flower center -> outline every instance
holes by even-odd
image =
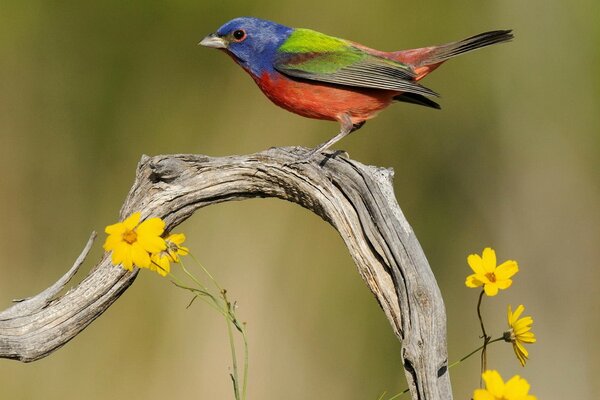
[[[516,340],[517,339],[513,329],[514,328],[510,328],[509,330],[503,333],[503,340],[506,342],[513,342],[513,344]]]
[[[133,230],[129,230],[122,234],[122,236],[123,240],[129,244],[132,244],[137,241],[137,233]]]
[[[488,278],[489,281],[493,283],[496,282],[496,277],[494,273],[492,272],[485,274],[486,278]]]

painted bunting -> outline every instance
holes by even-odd
[[[293,28],[269,21],[251,17],[242,17],[231,20],[219,28],[216,32],[205,37],[199,44],[224,51],[251,76],[267,97],[280,107],[305,117],[337,121],[341,124],[340,132],[334,137],[314,149],[308,154],[308,158],[327,149],[345,136],[363,126],[365,122],[394,101],[406,102],[439,109],[439,104],[429,98],[439,95],[418,82],[448,59],[461,54],[487,46],[508,41],[514,38],[510,30],[500,30],[487,32],[459,41],[437,46],[389,52],[379,51],[351,41],[330,36],[309,29]]]

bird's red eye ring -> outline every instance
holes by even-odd
[[[235,30],[232,35],[234,39],[238,42],[239,42],[243,41],[246,37],[247,35],[245,31],[240,29],[239,30]]]

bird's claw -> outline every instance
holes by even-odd
[[[303,158],[305,159],[300,159],[293,161],[284,163],[283,166],[283,167],[287,168],[292,167],[296,165],[307,164],[312,162],[314,160],[311,158]]]
[[[331,159],[333,159],[339,156],[346,158],[349,158],[349,154],[344,150],[338,150],[327,154],[323,154],[314,150],[310,150],[304,158],[296,160],[291,162],[287,162],[282,165],[285,167],[293,167],[294,165],[307,164],[312,163],[310,162],[316,161],[317,155],[323,155],[323,159],[317,163],[322,167]]]
[[[304,164],[308,163],[310,161],[304,160],[298,160],[291,162],[287,162],[283,164],[283,167],[286,168],[292,168],[297,165]]]

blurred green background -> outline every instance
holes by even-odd
[[[315,146],[338,131],[335,123],[299,118],[272,105],[243,71],[224,55],[195,43],[234,16],[253,15],[293,26],[308,27],[388,51],[444,43],[491,29],[514,28],[516,41],[454,59],[425,80],[426,85],[443,94],[441,112],[404,104],[393,106],[337,146],[364,163],[395,168],[395,192],[425,251],[441,286],[448,310],[450,359],[455,360],[478,345],[478,324],[474,310],[478,291],[465,289],[466,255],[493,245],[500,259],[515,258],[522,268],[510,290],[484,303],[489,331],[504,330],[506,305],[523,303],[534,318],[538,343],[530,347],[531,362],[522,370],[507,343],[491,349],[490,364],[507,378],[517,373],[528,379],[539,399],[594,398],[600,387],[595,372],[599,366],[600,308],[598,254],[600,231],[600,51],[600,3],[588,0],[572,3],[556,0],[472,2],[467,0],[411,2],[393,0],[350,3],[341,0],[292,2],[176,1],[1,1],[0,6],[0,248],[0,306],[7,307],[12,299],[31,295],[50,285],[71,265],[91,232],[115,221],[141,154],[200,153],[214,156],[251,153],[273,146],[296,145]],[[399,355],[400,345],[334,229],[306,210],[280,200],[262,199],[203,208],[178,230],[187,233],[189,246],[240,304],[239,315],[248,322],[251,354],[249,399],[376,399],[382,391],[395,392],[406,387]],[[100,318],[67,345],[47,358],[29,365],[0,359],[0,397],[8,399],[96,399],[231,398],[227,336],[223,321],[200,302],[186,311],[188,297],[157,275],[143,272],[133,286]],[[478,360],[474,358],[450,372],[456,399],[467,399],[478,384]],[[83,274],[100,255],[102,234]]]

